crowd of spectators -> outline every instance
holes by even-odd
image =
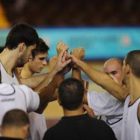
[[[80,0],[75,1],[67,0],[68,1],[62,0],[25,0],[1,0],[1,3],[5,10],[5,14],[9,22],[13,25],[18,22],[26,22],[32,25],[37,26],[45,26],[43,27],[50,26],[136,26],[140,25],[140,19],[139,15],[140,11],[139,5],[140,7],[140,1],[136,0],[97,0],[99,1],[91,0],[82,1]]]

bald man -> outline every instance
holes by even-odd
[[[108,60],[104,63],[103,70],[104,72],[113,78],[114,82],[115,81],[120,85],[122,85],[122,73],[123,61],[117,58],[112,58]]]
[[[100,116],[100,119],[105,121],[113,130],[115,134],[117,139],[119,140],[121,137],[121,131],[122,121],[123,113],[124,103],[120,101],[111,95],[107,92],[103,93],[99,93],[94,91],[88,91],[87,96],[87,100],[89,107],[91,107],[93,109],[94,113],[96,116]],[[116,58],[111,58],[105,62],[103,67],[103,71],[107,74],[118,84],[122,86],[123,86],[122,81],[122,69],[123,63],[120,59]]]

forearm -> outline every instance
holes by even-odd
[[[21,83],[26,85],[33,89],[39,85],[48,75],[48,72],[47,74],[37,75],[33,76],[29,78],[21,78],[20,81],[23,82]]]
[[[55,87],[51,82],[50,84],[42,89],[39,94],[40,99],[40,103],[39,108],[34,112],[41,113],[45,110],[45,109],[50,101],[52,101],[53,94],[55,93]]]
[[[43,77],[45,78],[40,82],[40,84],[33,89],[37,92],[38,92],[49,84],[52,80],[56,74],[57,73],[53,70],[49,72],[46,76],[47,77]]]
[[[60,75],[56,75],[50,83],[41,90],[40,90],[39,94],[40,100],[40,104],[38,109],[37,112],[42,113],[44,109],[45,109],[49,102],[56,100],[57,96],[57,89],[59,85],[64,78],[64,77]]]
[[[113,81],[111,77],[104,73],[100,71],[95,69],[86,63],[80,60],[77,63],[77,64],[86,75],[94,82],[99,85],[115,97],[121,101],[124,101],[126,96],[128,93],[126,88],[124,88]]]
[[[81,70],[77,68],[72,68],[72,73],[71,77],[74,78],[79,79],[77,80],[82,80],[81,74]]]

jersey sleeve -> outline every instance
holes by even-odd
[[[39,96],[39,95],[30,88],[25,85],[20,86],[21,89],[24,93],[26,99],[27,109],[28,112],[34,111],[38,109],[40,101]]]
[[[87,96],[88,104],[93,110],[96,116],[97,115],[107,116],[118,115],[122,115],[123,113],[123,111],[124,103],[121,102],[117,99],[111,95],[107,92],[103,93],[100,93],[92,91],[88,91]]]

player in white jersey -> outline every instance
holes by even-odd
[[[140,138],[140,121],[139,117],[140,118],[138,114],[139,112],[140,101],[140,97],[132,104],[130,104],[130,96],[127,96],[126,100],[125,101],[124,112],[123,119],[123,123],[122,136],[121,140],[139,140]]]
[[[125,83],[127,87],[123,87],[114,82],[109,76],[91,67],[87,64],[71,55],[72,61],[73,62],[81,68],[94,82],[101,86],[111,94],[118,99],[123,102],[125,101],[124,111],[123,114],[122,129],[121,140],[139,140],[140,138],[139,134],[140,134],[139,126],[140,114],[140,104],[139,100],[140,96],[140,91],[139,87],[140,83],[140,58],[140,50],[134,50],[127,54],[126,58],[124,59],[123,72],[123,83]],[[133,118],[131,118],[132,114],[134,115]],[[128,94],[129,92],[130,94],[129,96]],[[126,99],[127,94],[128,96]],[[136,120],[134,119],[137,118]],[[127,130],[126,128],[127,126]]]
[[[95,115],[97,116],[101,116],[99,117],[102,121],[103,120],[111,127],[114,132],[117,139],[120,140],[121,136],[122,121],[123,115],[124,103],[120,101],[111,95],[107,92],[102,93],[98,93],[93,91],[88,91],[87,96],[87,100],[89,107],[93,110]]]
[[[114,97],[107,92],[101,93],[100,93],[93,91],[88,91],[85,97],[85,99],[89,106],[94,112],[95,117],[96,116],[100,116],[99,118],[105,121],[113,130],[118,140],[121,138],[121,126],[122,122],[123,110],[124,104]],[[107,60],[104,65],[104,72],[113,78],[118,84],[122,85],[122,66],[123,64],[121,60],[117,58],[113,58],[108,60]],[[78,79],[82,79],[80,75],[81,75],[80,70],[79,71],[73,68],[72,77],[77,77]],[[72,53],[74,55],[81,59],[80,53],[82,53],[83,49],[81,48],[80,50],[78,49],[73,50]]]
[[[121,137],[121,131],[122,123],[123,113],[124,103],[120,101],[111,95],[107,92],[102,93],[98,93],[94,91],[89,91],[87,94],[87,101],[89,106],[93,109],[94,113],[96,116],[100,116],[100,119],[104,120],[113,130],[115,134],[117,139],[119,140]],[[118,83],[119,85],[123,86],[122,83],[122,68],[123,64],[121,60],[117,58],[112,58],[108,60],[107,60],[104,65],[103,70],[105,73],[112,77],[114,81]]]
[[[126,99],[125,100],[124,110],[123,117],[122,133],[122,137],[121,140],[139,140],[140,138],[140,87],[139,89],[140,81],[140,50],[136,50],[129,52],[126,56],[124,60],[123,75],[123,82],[127,84],[129,88],[129,91],[130,95],[127,95]]]
[[[40,73],[43,69],[45,65],[46,67],[47,61],[46,63],[47,59],[48,53],[49,48],[42,39],[39,39],[39,42],[35,49],[32,50],[32,55],[28,62],[25,64],[24,65],[20,70],[20,77],[23,78],[27,78],[31,77],[36,73]],[[27,139],[30,140],[28,139],[37,140],[35,139],[39,140],[42,140],[45,132],[47,128],[46,125],[46,121],[45,117],[43,113],[41,114],[40,114],[34,112],[30,112],[32,113],[28,113],[28,114],[30,121],[30,138]]]
[[[18,85],[19,83],[14,71],[13,72],[11,77],[8,73],[7,75],[7,72],[4,67],[2,63],[0,61],[0,65],[1,79],[2,84],[3,83],[7,83],[14,84]]]
[[[1,80],[5,83],[7,83],[11,84],[15,83],[15,79],[11,78],[13,77],[14,70],[17,63],[24,64],[28,61],[30,56],[31,56],[31,50],[33,50],[38,42],[38,36],[35,30],[30,26],[26,24],[21,23],[14,26],[9,33],[7,37],[5,47],[3,51],[0,55],[0,60],[4,68],[3,70],[5,70],[5,75],[3,75]],[[63,69],[71,60],[66,60],[65,58],[66,56],[65,49],[58,57],[56,64],[50,72],[48,77],[45,78],[41,85],[39,85],[36,89],[37,93],[38,92],[44,93],[40,95],[40,108],[39,112],[42,113],[45,108],[46,107],[48,102],[52,99],[55,88],[57,88],[59,84],[63,78],[61,75],[57,75],[57,73]],[[51,83],[50,84],[50,79],[53,79]],[[9,81],[7,78],[10,76]],[[17,78],[19,79],[18,75]],[[33,82],[34,84],[34,79]],[[42,85],[43,83],[43,87]]]
[[[20,109],[25,111],[26,112],[36,111],[38,109],[40,102],[40,100],[38,94],[31,89],[24,85],[12,85],[3,83],[1,84],[0,85],[0,124],[1,126],[1,122],[3,117],[6,112],[12,109]]]

